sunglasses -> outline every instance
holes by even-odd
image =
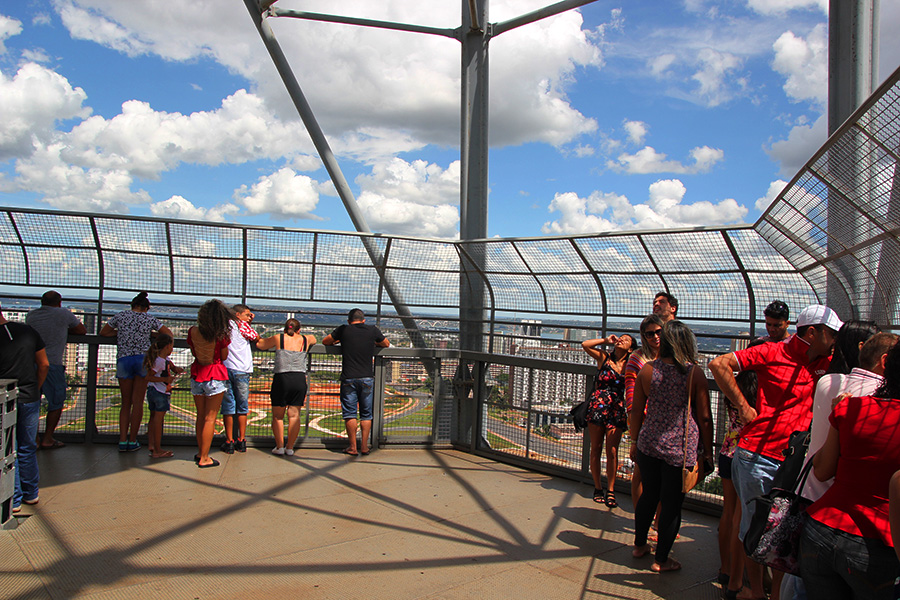
[[[661,333],[662,329],[656,329],[654,330],[646,331],[642,334],[646,337],[657,337],[661,336]]]

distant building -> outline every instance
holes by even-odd
[[[538,320],[521,320],[521,331],[522,335],[533,337],[540,337],[542,333],[542,321]]]
[[[556,415],[567,416],[572,404],[581,400],[585,394],[585,377],[574,373],[509,366],[509,391],[512,404],[515,408],[538,407],[547,413],[548,417],[538,417],[542,425],[560,422]],[[579,347],[559,344],[555,346],[518,345],[513,347],[512,354],[533,358],[583,364],[590,364],[591,358]]]

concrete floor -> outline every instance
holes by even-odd
[[[262,448],[232,455],[213,453],[222,466],[200,470],[193,464],[191,447],[176,448],[174,459],[151,460],[145,451],[120,455],[113,445],[71,445],[59,450],[39,452],[42,481],[39,505],[25,508],[17,529],[0,532],[0,597],[14,599],[230,599],[277,598],[452,599],[717,598],[720,592],[714,581],[718,565],[715,518],[687,512],[673,554],[685,566],[679,573],[656,574],[649,570],[652,558],[632,559],[633,514],[629,497],[619,494],[620,507],[612,510],[592,502],[587,485],[525,470],[457,451],[380,450],[356,459],[328,450],[301,450],[295,457],[277,457]]]

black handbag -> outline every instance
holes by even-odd
[[[580,433],[587,428],[587,416],[589,405],[589,400],[585,400],[571,407],[569,414],[572,418],[573,424],[577,433]]]
[[[790,435],[788,445],[782,452],[784,460],[777,470],[773,480],[772,487],[782,489],[794,489],[803,469],[805,459],[810,442],[810,430],[796,431]]]
[[[572,406],[569,413],[577,434],[587,429],[587,415],[592,400],[597,389],[597,377],[595,377],[593,386],[586,394],[586,399]]]

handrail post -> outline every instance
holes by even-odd
[[[390,367],[390,360],[377,355],[375,356],[373,412],[372,439],[374,445],[379,448],[383,447],[385,443],[384,431],[385,393],[385,384],[388,379],[385,372],[386,368]],[[369,441],[364,439],[363,444],[368,445]]]
[[[97,436],[96,421],[97,391],[97,383],[99,363],[98,359],[99,355],[99,345],[95,343],[88,343],[88,353],[86,381],[85,432],[85,443],[92,443]]]

